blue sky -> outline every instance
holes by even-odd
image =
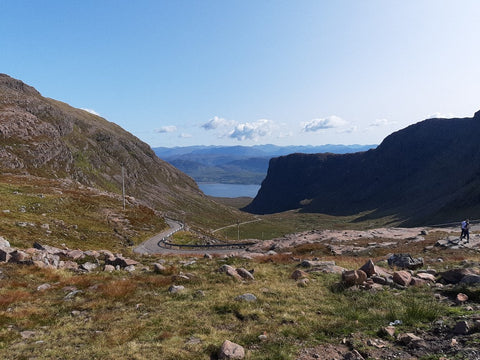
[[[376,144],[392,132],[429,117],[471,117],[480,107],[480,1],[405,0],[271,1],[264,0],[176,1],[68,0],[0,0],[0,71],[34,86],[42,95],[66,102],[73,106],[92,110],[108,120],[116,123],[153,146],[288,144]]]

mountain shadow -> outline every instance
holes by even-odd
[[[364,219],[391,216],[404,225],[421,225],[458,220],[464,217],[480,217],[480,146],[478,142],[480,135],[480,111],[471,118],[439,119],[428,119],[391,134],[376,149],[350,154],[295,154],[275,158],[270,161],[267,175],[256,198],[244,210],[257,214],[266,214],[301,208],[305,212],[317,212],[335,215],[351,215],[369,211]]]

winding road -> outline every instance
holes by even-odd
[[[156,235],[134,248],[134,253],[145,254],[184,254],[199,255],[207,253],[212,254],[241,254],[245,253],[245,249],[237,247],[244,244],[226,244],[225,246],[211,245],[212,246],[207,245],[195,248],[173,248],[166,245],[167,238],[184,228],[184,225],[180,222],[171,219],[165,218],[166,223],[169,225],[169,228]],[[227,247],[231,245],[231,249]],[[230,226],[236,226],[236,224]]]
[[[169,225],[169,229],[167,229],[149,239],[133,249],[134,253],[147,254],[165,253],[169,249],[159,246],[159,244],[166,239],[166,238],[183,229],[183,224],[177,221],[171,219],[165,218],[166,223]]]

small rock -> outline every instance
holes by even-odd
[[[0,247],[5,247],[9,248],[10,246],[10,244],[4,237],[0,236]]]
[[[425,286],[427,285],[427,281],[417,277],[412,277],[411,282],[410,280],[410,285],[413,286]]]
[[[243,294],[236,297],[235,300],[239,301],[254,302],[257,300],[257,297],[254,295],[250,293],[245,293],[247,294]]]
[[[468,301],[468,295],[467,295],[463,293],[458,293],[456,297],[456,301],[458,304],[462,304],[467,301]]]
[[[394,337],[396,329],[395,326],[385,326],[387,327],[383,327],[380,331],[380,334],[389,336]]]
[[[175,286],[177,285],[171,285],[168,290],[168,292],[173,294],[178,293],[179,293],[185,290],[185,287],[181,285]]]
[[[213,257],[213,256],[207,253],[205,253],[204,256],[205,259],[212,259]]]
[[[23,339],[27,339],[32,338],[36,336],[36,332],[34,331],[23,331],[21,332],[20,333],[20,334]]]
[[[162,274],[164,274],[166,271],[166,267],[163,265],[158,263],[154,263],[153,265],[153,269],[155,273]]]
[[[412,333],[404,333],[399,335],[397,340],[402,344],[404,345],[408,345],[415,342],[419,342],[423,341],[421,338]]]
[[[197,290],[194,294],[194,296],[198,298],[203,297],[205,297],[206,296],[204,291],[202,290]]]
[[[424,272],[421,272],[417,273],[416,277],[426,281],[433,282],[435,282],[436,281],[435,276],[429,273]]]
[[[96,269],[98,265],[94,263],[88,262],[87,262],[83,264],[82,263],[81,268],[89,272],[94,270]]]
[[[309,279],[307,278],[303,278],[297,281],[297,286],[300,287],[307,287],[309,282]]]
[[[454,334],[462,335],[466,335],[469,333],[470,329],[470,327],[467,321],[461,321],[457,322],[453,331]]]
[[[112,265],[107,264],[107,265],[104,266],[104,271],[107,272],[111,272],[115,271],[115,267]]]
[[[137,268],[133,265],[128,265],[130,266],[126,266],[124,269],[125,271],[130,272],[134,272],[136,269]]]
[[[50,289],[52,286],[50,284],[46,283],[41,285],[40,284],[37,288],[37,291],[44,291]]]
[[[243,347],[242,346],[232,342],[228,340],[225,340],[221,347],[219,352],[218,355],[218,359],[222,360],[227,359],[243,359],[245,356],[245,351]]]
[[[254,277],[252,273],[247,270],[243,268],[237,268],[236,270],[237,274],[241,276],[244,279],[250,280],[254,280]]]
[[[291,274],[290,278],[296,280],[303,278],[307,278],[309,276],[308,273],[305,272],[301,270],[297,269]]]

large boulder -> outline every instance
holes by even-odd
[[[232,342],[228,340],[225,340],[221,347],[219,352],[218,355],[218,359],[222,360],[229,359],[243,359],[245,356],[245,351],[243,347],[242,346]]]
[[[347,286],[360,285],[364,283],[367,279],[367,275],[364,271],[360,270],[349,270],[351,271],[346,271],[342,273],[342,282]]]
[[[368,277],[370,277],[375,274],[376,274],[376,271],[375,266],[372,260],[370,259],[359,269],[366,273]]]
[[[441,278],[447,283],[452,284],[458,284],[465,276],[470,275],[478,275],[476,271],[472,269],[466,268],[459,268],[455,269],[451,269],[444,272],[440,273]]]
[[[398,271],[394,272],[393,276],[393,280],[395,283],[405,287],[409,285],[412,279],[412,278],[411,274],[407,271],[401,270],[402,271]]]

